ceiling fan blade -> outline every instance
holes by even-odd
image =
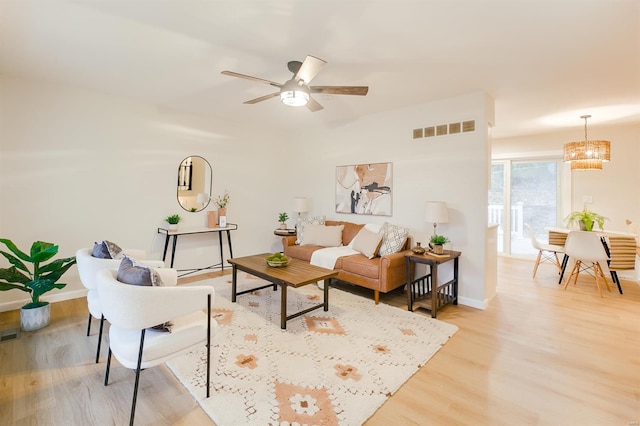
[[[312,56],[307,56],[302,64],[295,77],[295,81],[301,80],[308,85],[311,80],[315,77],[320,70],[327,62],[323,60]]]
[[[319,110],[323,109],[323,106],[317,102],[317,101],[310,97],[309,97],[308,101],[306,105],[309,110],[313,112],[319,111]]]
[[[283,86],[279,83],[278,83],[264,79],[246,75],[230,71],[221,71],[221,74],[245,79],[264,83],[271,85],[275,87],[280,87]]]
[[[311,93],[331,94],[346,95],[356,95],[363,96],[367,95],[368,91],[368,86],[311,86],[310,89]]]
[[[280,92],[277,92],[270,94],[257,98],[250,100],[244,102],[244,104],[254,104],[262,101],[267,100],[274,97],[279,96]]]

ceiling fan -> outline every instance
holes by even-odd
[[[276,92],[244,102],[246,104],[253,104],[279,96],[284,104],[292,106],[305,106],[313,112],[323,109],[322,105],[311,97],[312,93],[346,95],[356,95],[363,96],[368,93],[368,86],[310,86],[309,84],[312,80],[326,63],[324,60],[311,56],[307,56],[303,62],[295,61],[288,61],[288,70],[293,73],[293,77],[282,84],[268,80],[260,78],[229,71],[221,71],[222,74],[264,83],[281,89]]]

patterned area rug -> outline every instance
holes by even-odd
[[[212,284],[216,291],[214,315],[219,325],[212,343],[211,396],[205,399],[205,349],[192,352],[169,362],[169,367],[218,426],[261,425],[361,425],[408,379],[437,352],[457,330],[457,326],[383,304],[375,305],[373,301],[338,289],[330,289],[328,313],[319,309],[287,322],[287,330],[280,330],[280,289],[275,292],[269,288],[238,296],[238,303],[231,303],[231,277],[226,276],[192,285]],[[313,284],[288,291],[288,313],[296,312],[322,301],[322,291]],[[239,272],[239,291],[258,286],[265,281]]]

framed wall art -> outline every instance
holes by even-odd
[[[392,212],[392,163],[383,163],[361,164],[336,167],[336,213],[342,213],[372,215],[391,216]]]

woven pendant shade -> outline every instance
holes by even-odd
[[[571,162],[571,170],[597,170],[602,169],[602,163],[610,160],[610,142],[605,140],[595,140],[589,141],[587,137],[587,119],[590,115],[581,116],[585,121],[585,140],[578,142],[571,142],[564,144],[563,153],[564,162]]]

